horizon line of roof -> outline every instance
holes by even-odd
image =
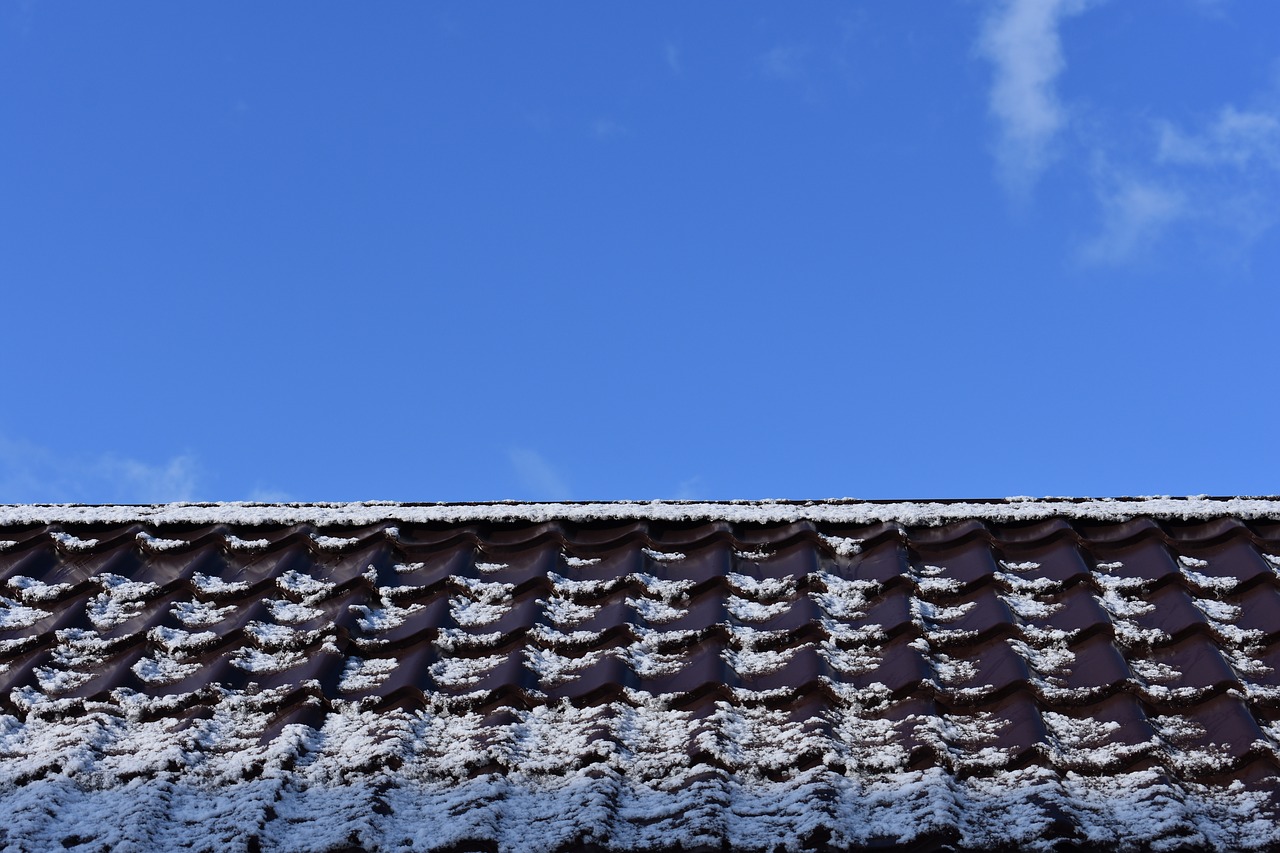
[[[1230,516],[1242,519],[1280,519],[1280,496],[1197,496],[1073,497],[898,500],[841,498],[814,500],[783,499],[714,501],[679,500],[526,502],[522,501],[417,503],[385,501],[292,503],[226,502],[184,502],[161,504],[0,504],[0,526],[43,524],[198,524],[360,526],[389,522],[420,523],[510,523],[630,521],[764,523],[809,522],[846,525],[888,523],[927,527],[972,520],[1002,523],[1034,522],[1052,518],[1088,521],[1126,521],[1141,516],[1193,522]]]

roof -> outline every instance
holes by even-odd
[[[1084,846],[1245,849],[1280,845],[1280,499],[1203,497],[1090,500],[524,504],[188,504],[144,507],[0,506],[0,841],[6,849],[192,848],[335,849],[898,849]]]

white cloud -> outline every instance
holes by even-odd
[[[1166,121],[1159,124],[1158,162],[1167,164],[1208,167],[1225,165],[1241,169],[1257,166],[1280,170],[1280,116],[1267,111],[1242,111],[1229,104],[1221,110],[1214,121],[1202,133],[1185,133]]]
[[[185,454],[155,463],[111,453],[92,455],[62,454],[32,442],[0,436],[0,502],[159,503],[194,499],[198,491],[199,469],[193,456]]]
[[[1053,139],[1066,125],[1068,116],[1055,91],[1055,82],[1065,67],[1058,27],[1063,19],[1082,11],[1090,4],[1085,0],[1001,0],[986,21],[978,45],[979,53],[994,65],[994,77],[989,96],[989,107],[1001,128],[997,154],[1002,181],[1013,192],[1022,196],[1029,192],[1051,159]]]
[[[1081,258],[1087,262],[1101,264],[1117,264],[1128,260],[1157,241],[1169,226],[1188,214],[1187,198],[1180,190],[1127,176],[1110,179],[1111,185],[1100,193],[1103,218],[1101,232],[1084,245]]]
[[[508,451],[508,457],[523,487],[533,494],[535,500],[571,500],[571,490],[558,470],[540,454],[534,450],[523,448],[513,448]]]

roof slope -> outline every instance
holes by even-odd
[[[1255,848],[1280,844],[1280,501],[1201,498],[1086,502],[441,505],[0,507],[0,804],[5,848],[378,849],[827,849],[1103,845],[1124,849]]]

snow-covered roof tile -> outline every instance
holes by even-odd
[[[13,849],[244,848],[279,850],[865,849],[1115,847],[1119,849],[1265,849],[1280,843],[1280,499],[1202,497],[921,502],[791,501],[704,503],[0,506],[0,846]]]

